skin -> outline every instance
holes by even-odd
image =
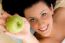
[[[56,22],[59,27],[60,29],[61,27],[61,30],[63,33],[65,37],[65,32],[64,34],[65,30],[65,8],[64,7],[60,7],[54,11],[55,13],[55,15],[53,17],[54,22],[56,25]]]
[[[64,21],[64,16],[61,14],[64,14],[65,10],[64,11],[65,8],[61,8],[60,10],[60,8],[55,10],[57,12],[54,12],[54,16],[53,14],[53,10],[52,7],[48,7],[45,3],[41,2],[39,2],[35,4],[31,7],[30,8],[26,8],[24,12],[25,16],[30,23],[32,27],[38,34],[36,35],[40,35],[42,39],[39,39],[39,42],[42,43],[61,43],[65,36],[64,31],[65,33],[65,29],[63,28],[64,26],[63,22],[61,22],[61,20]],[[34,43],[38,43],[38,42],[34,36],[30,34],[30,32],[28,28],[26,28],[28,27],[24,28],[28,30],[25,32],[24,29],[22,33],[27,33],[25,34],[18,33],[16,34],[12,34],[6,31],[5,34],[7,33],[7,35],[12,36],[16,35],[14,36],[17,37],[15,36],[19,37],[24,36],[23,41],[23,43]],[[52,16],[52,14],[53,15],[53,19]],[[43,30],[43,31],[40,30],[44,29]],[[62,27],[61,25],[62,23]],[[29,42],[28,40],[29,38]],[[60,15],[61,15],[61,16],[60,17]],[[7,17],[6,16],[6,18],[7,18]],[[59,23],[59,21],[60,21],[60,22]],[[30,42],[30,41],[31,41],[32,42]],[[33,41],[34,41],[35,42],[33,42]]]
[[[0,33],[0,43],[16,43],[16,41],[11,39],[11,38],[6,35],[2,33]]]
[[[64,41],[65,35],[65,23],[64,25],[65,18],[64,20],[65,16],[64,18],[65,12],[65,8],[61,7],[62,8],[59,8],[54,11],[53,20],[53,25],[52,36],[49,37],[51,38],[46,38],[40,41],[43,43],[43,42],[46,43],[54,43],[52,42],[57,43],[62,43],[63,39]]]
[[[63,26],[60,26],[61,25],[60,22],[59,22],[59,24],[56,24],[57,22],[55,22],[55,20],[57,21],[61,21],[61,20],[65,21],[63,19],[62,17],[64,17],[64,15],[60,17],[58,17],[57,15],[59,15],[59,16],[63,14],[65,14],[65,12],[64,12],[65,10],[62,10],[63,8],[60,9],[56,9],[58,11],[54,12],[55,15],[54,14],[55,18],[54,17],[52,18],[52,15],[53,15],[53,10],[52,7],[49,7],[44,3],[42,2],[37,3],[37,4],[33,5],[32,7],[25,9],[24,14],[25,14],[25,16],[28,20],[30,23],[33,29],[38,33],[36,34],[37,38],[40,38],[38,37],[40,35],[41,36],[41,39],[38,39],[40,41],[40,43],[53,43],[54,42],[54,43],[61,43],[64,38],[64,32],[65,31],[64,28],[62,29],[62,27],[65,26],[62,24]],[[47,26],[47,30],[45,30],[46,26]],[[55,19],[53,22],[53,18]],[[57,16],[59,19],[57,19]],[[43,30],[43,31],[40,31],[40,30]],[[63,12],[61,13],[61,12]],[[60,20],[60,19],[62,19]],[[56,16],[55,16],[56,15]],[[56,19],[57,19],[57,20]],[[62,22],[61,22],[62,23]],[[59,24],[60,24],[60,25]],[[48,26],[47,26],[48,25]]]
[[[52,20],[53,22],[52,17],[53,12],[52,9],[48,8],[48,7],[45,3],[41,2],[38,2],[38,3],[29,8],[25,9],[24,14],[25,12],[25,17],[27,18],[31,25],[34,30],[41,35],[46,37],[50,35],[52,28]],[[43,30],[42,31],[42,29],[43,29]]]
[[[7,21],[8,17],[13,16],[7,13],[6,11],[5,11],[0,15],[0,30],[1,32],[0,33],[2,33],[8,36],[7,36],[14,37],[18,39],[22,39],[22,43],[39,43],[38,40],[30,33],[30,25],[28,21],[24,17],[21,18],[24,20],[25,23],[24,24],[25,27],[23,29],[21,32],[14,34],[14,33],[11,33],[6,30],[6,25],[5,24],[6,24],[6,21]],[[7,43],[11,41],[11,42],[13,42],[13,40],[10,40],[10,41],[4,41],[4,40],[1,41],[0,39],[0,42],[2,42],[2,43]],[[15,15],[18,15],[18,14],[15,14]],[[1,35],[1,34],[0,34]],[[34,41],[34,42],[33,42]]]
[[[52,29],[53,19],[52,18],[53,10],[46,5],[46,4],[42,2],[38,2],[38,3],[29,8],[25,9],[24,14],[25,12],[25,17],[27,18],[31,25],[34,30],[38,33],[44,37],[46,37],[50,36]],[[42,29],[43,29],[43,30],[42,31]]]
[[[16,41],[11,40],[11,38],[7,36],[7,35],[3,33],[5,30],[3,26],[4,26],[6,18],[9,16],[5,11],[4,13],[0,14],[0,43],[16,43]],[[3,15],[4,14],[6,15]]]

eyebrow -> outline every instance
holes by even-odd
[[[43,9],[40,14],[41,14],[45,11]]]
[[[31,18],[35,18],[33,17],[29,17],[29,19]]]

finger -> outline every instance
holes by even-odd
[[[26,18],[22,17],[22,18],[24,22],[24,26],[21,32],[20,33],[24,35],[28,33],[30,33],[30,25]]]
[[[24,26],[25,30],[27,27],[27,30],[30,30],[30,24],[27,19],[23,18],[24,20],[25,28]]]
[[[5,20],[1,18],[0,19],[0,25],[5,25]]]
[[[27,19],[23,17],[22,17],[25,24],[25,26],[31,27],[30,26],[30,25]]]
[[[5,32],[6,30],[4,26],[2,25],[0,25],[0,32]]]
[[[24,35],[19,34],[15,35],[17,34],[13,34],[9,32],[5,32],[5,34],[11,37],[18,38],[18,39],[22,39],[22,36]]]
[[[2,12],[4,13],[1,13],[0,17],[4,19],[9,18],[7,17],[12,16],[6,12]]]

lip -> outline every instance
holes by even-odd
[[[49,24],[44,28],[46,29],[42,28],[44,29],[37,29],[42,32],[49,30],[48,29]]]

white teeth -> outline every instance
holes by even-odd
[[[45,31],[47,28],[47,26],[44,27],[38,30]]]

